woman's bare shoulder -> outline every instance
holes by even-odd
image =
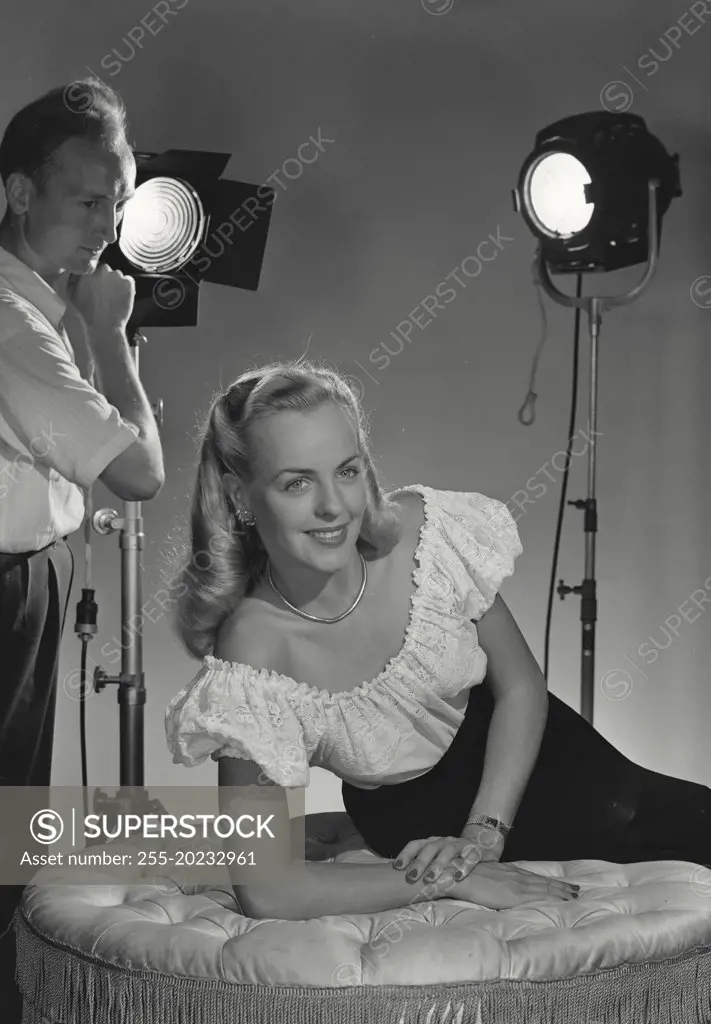
[[[215,657],[225,660],[274,671],[286,675],[289,668],[286,645],[282,639],[282,632],[276,620],[275,608],[254,594],[242,599],[238,607],[222,622],[215,645]]]

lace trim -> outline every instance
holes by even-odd
[[[424,520],[420,528],[414,555],[415,564],[412,571],[412,581],[416,585],[410,596],[410,611],[402,645],[399,651],[392,656],[378,675],[348,691],[331,692],[294,679],[274,670],[262,668],[253,670],[260,680],[281,680],[290,684],[297,694],[307,695],[328,704],[338,704],[369,693],[373,689],[378,687],[409,655],[414,631],[420,622],[425,592],[425,584],[431,576],[426,571],[433,546],[428,543],[434,530],[433,511],[429,498],[430,487],[419,484],[401,486],[398,491],[414,491],[423,498]],[[241,663],[217,658],[212,655],[205,655],[205,662],[210,666],[229,669],[245,666]]]

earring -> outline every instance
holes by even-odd
[[[236,509],[236,516],[241,525],[248,527],[253,527],[256,523],[256,519],[252,513],[244,509]]]

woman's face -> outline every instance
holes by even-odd
[[[287,566],[294,561],[327,572],[333,572],[347,564],[359,534],[367,502],[363,460],[359,453],[356,430],[349,416],[335,402],[328,402],[309,412],[284,411],[257,422],[251,432],[255,453],[257,475],[247,492],[247,505],[256,517],[259,533],[272,561]],[[337,528],[345,528],[332,542],[313,534]]]

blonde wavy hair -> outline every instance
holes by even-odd
[[[345,377],[335,370],[302,359],[269,364],[243,373],[223,392],[214,397],[201,429],[199,461],[192,503],[187,557],[178,571],[175,628],[184,648],[197,659],[213,652],[221,623],[264,576],[268,556],[256,527],[242,527],[237,521],[222,478],[228,472],[247,485],[252,479],[253,446],[249,430],[257,421],[284,411],[311,411],[329,401],[338,403],[350,417],[356,430],[359,452],[363,459],[367,501],[357,545],[364,555],[385,555],[397,544],[402,532],[401,507],[384,494],[369,448],[369,425],[360,400]]]

